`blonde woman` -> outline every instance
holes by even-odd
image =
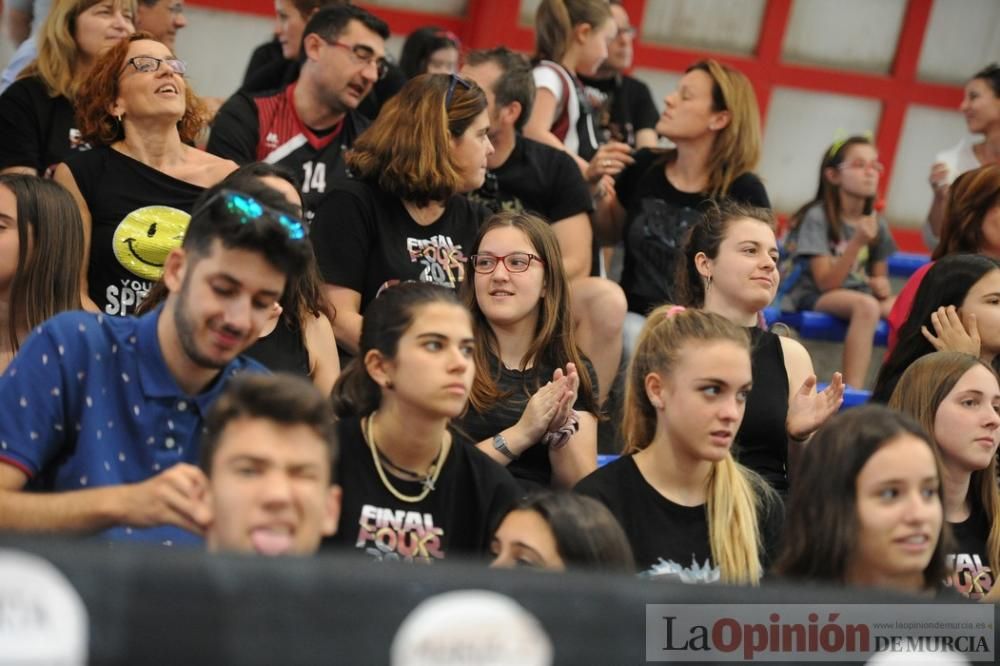
[[[740,203],[769,208],[770,202],[761,180],[752,172],[760,158],[760,124],[756,98],[748,79],[736,70],[710,59],[693,64],[679,81],[678,89],[665,97],[665,109],[656,126],[657,133],[675,143],[674,150],[640,150],[635,155],[635,163],[625,169],[615,182],[616,198],[599,202],[594,231],[606,245],[624,241],[625,253],[621,283],[627,297],[629,314],[626,320],[626,346],[634,339],[644,315],[659,304],[676,301],[674,276],[683,260],[681,249],[685,231],[700,220],[708,203],[728,198]]]
[[[0,97],[0,172],[12,172],[41,175],[74,152],[88,147],[82,139],[74,118],[74,105],[77,93],[84,82],[90,69],[101,54],[134,31],[135,0],[65,0],[54,4],[38,35],[38,57]]]
[[[718,314],[666,305],[650,313],[629,367],[624,402],[623,431],[627,454],[586,477],[575,490],[602,501],[622,524],[635,555],[638,570],[649,576],[670,576],[689,583],[757,584],[779,535],[782,511],[777,495],[760,476],[736,463],[730,451],[744,414],[752,379],[749,339],[747,332]]]

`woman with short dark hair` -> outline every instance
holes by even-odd
[[[456,289],[468,276],[468,258],[479,224],[489,215],[486,209],[461,195],[479,188],[485,179],[487,157],[494,150],[487,135],[489,123],[485,93],[475,84],[457,76],[425,75],[414,78],[384,108],[374,123],[355,142],[345,161],[355,178],[335,184],[317,208],[313,224],[313,240],[329,303],[336,309],[335,333],[342,350],[354,354],[358,348],[363,313],[383,288],[399,282],[421,281]]]

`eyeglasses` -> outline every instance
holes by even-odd
[[[860,159],[842,163],[837,167],[841,170],[852,169],[857,169],[864,170],[871,169],[878,173],[883,173],[885,169],[884,164],[876,160],[868,161]]]
[[[533,254],[522,252],[516,252],[501,256],[497,256],[489,254],[475,254],[471,256],[471,264],[474,271],[481,274],[489,274],[493,273],[501,261],[510,273],[520,273],[528,270],[533,259],[544,265],[544,260]]]
[[[637,35],[637,31],[635,27],[630,26],[628,27],[619,29],[616,35],[616,38],[620,38],[624,37],[633,38]]]
[[[172,14],[176,16],[182,14],[184,10],[183,2],[177,2],[169,5],[167,10]]]
[[[376,67],[378,80],[384,79],[388,71],[388,63],[385,58],[378,58],[374,50],[367,46],[362,44],[351,45],[335,40],[323,39],[329,44],[346,50],[350,52],[355,62],[367,66],[372,64]]]
[[[449,84],[445,98],[445,110],[450,109],[451,102],[457,85],[461,85],[467,90],[472,90],[473,83],[455,74],[451,74]]]
[[[247,195],[230,190],[222,190],[205,203],[201,210],[207,209],[220,200],[224,202],[226,210],[238,220],[240,224],[248,224],[263,218],[281,224],[291,241],[303,241],[308,233],[302,221],[285,213],[260,203],[255,199]]]
[[[133,66],[138,72],[145,73],[155,72],[159,70],[162,63],[166,63],[176,74],[183,76],[186,72],[186,63],[182,60],[175,58],[170,58],[162,59],[151,56],[136,56],[127,60],[122,70],[122,74],[129,65]]]

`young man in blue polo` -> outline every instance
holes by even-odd
[[[142,317],[118,318],[83,312],[62,313],[41,325],[24,344],[0,381],[0,529],[41,532],[106,532],[107,537],[170,544],[199,542],[208,517],[196,500],[206,481],[196,464],[203,417],[232,375],[262,367],[238,356],[257,339],[284,290],[287,276],[301,269],[311,251],[303,224],[289,215],[283,198],[265,186],[246,186],[243,192],[220,190],[209,192],[192,217],[181,248],[169,253],[162,278],[170,293],[162,306]]]

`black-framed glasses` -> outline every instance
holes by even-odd
[[[509,273],[520,273],[529,270],[532,259],[544,265],[544,260],[534,254],[523,252],[516,252],[501,256],[489,254],[475,254],[471,256],[471,265],[475,273],[490,274],[494,272],[501,261]]]
[[[374,50],[367,46],[362,44],[357,44],[351,45],[335,40],[323,38],[328,44],[347,50],[358,64],[363,64],[366,66],[374,64],[376,68],[378,80],[384,79],[388,71],[388,61],[384,58],[379,58]]]
[[[301,241],[306,238],[307,232],[304,223],[299,219],[261,203],[250,196],[233,190],[223,189],[206,202],[200,210],[208,209],[220,200],[224,203],[226,210],[242,224],[248,224],[263,218],[278,223],[286,232],[290,240]]]
[[[166,63],[169,68],[175,73],[182,76],[186,73],[186,63],[182,60],[175,58],[169,58],[163,59],[150,56],[134,56],[126,61],[122,70],[122,74],[129,65],[135,68],[138,72],[144,73],[157,72],[160,68],[161,64]]]
[[[459,76],[453,73],[450,77],[449,85],[445,97],[445,108],[446,110],[450,109],[451,102],[457,85],[461,85],[467,90],[471,90],[473,85],[470,81]]]

